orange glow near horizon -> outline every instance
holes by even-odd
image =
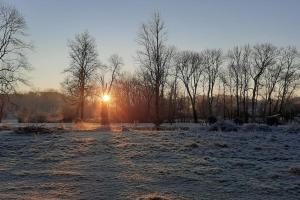
[[[110,96],[106,94],[102,96],[102,100],[105,102],[109,102],[110,100]]]

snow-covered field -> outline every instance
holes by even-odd
[[[17,134],[7,130],[0,132],[0,199],[151,199],[151,197],[163,197],[167,199],[293,199],[299,199],[300,193],[300,134],[297,128],[292,131],[287,127],[279,127],[267,129],[255,130],[251,125],[240,128],[238,132],[208,132],[206,127],[186,125],[181,124],[176,126],[190,127],[190,130],[155,131],[136,129],[107,131],[103,130],[95,131],[72,131],[72,125],[63,125],[69,128],[70,132],[53,134]]]

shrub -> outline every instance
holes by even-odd
[[[238,127],[233,123],[229,121],[220,121],[210,126],[208,130],[211,131],[218,131],[229,132],[233,132],[238,130]]]
[[[20,127],[16,128],[14,132],[14,133],[23,134],[46,134],[57,133],[61,133],[67,131],[62,127],[56,127],[52,128],[40,126],[30,125],[31,126]]]
[[[207,118],[207,122],[209,125],[213,124],[217,122],[217,118],[213,116],[211,116]]]
[[[279,125],[279,120],[278,116],[269,116],[271,117],[267,117],[266,120],[266,124],[272,126],[277,125],[275,126]]]
[[[33,116],[30,120],[30,122],[41,123],[43,123],[47,122],[47,118],[45,114],[40,113],[35,116]]]
[[[242,125],[243,124],[243,120],[242,120],[238,118],[234,119],[233,122],[237,125]]]
[[[296,175],[300,175],[300,166],[293,166],[295,167],[290,167],[289,172]]]

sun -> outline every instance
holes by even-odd
[[[102,100],[105,102],[109,102],[110,98],[110,96],[106,94],[107,95],[103,95],[102,98]]]

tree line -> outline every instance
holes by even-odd
[[[63,97],[65,104],[60,103],[61,108],[59,113],[67,107],[69,117],[61,117],[60,121],[66,119],[84,121],[92,117],[101,118],[101,116],[90,112],[101,112],[101,105],[98,111],[87,109],[91,105],[101,104],[101,96],[105,94],[111,95],[112,100],[109,104],[109,112],[111,120],[117,122],[152,122],[157,126],[163,122],[167,121],[171,122],[192,120],[196,122],[211,117],[221,117],[225,119],[237,119],[243,122],[256,121],[275,114],[279,114],[289,120],[298,113],[297,98],[300,71],[299,52],[295,46],[279,47],[269,43],[249,44],[234,47],[226,51],[219,49],[207,49],[200,51],[180,50],[169,43],[166,26],[159,13],[155,13],[149,21],[141,25],[136,40],[139,46],[135,57],[139,67],[132,74],[122,71],[123,61],[119,55],[112,55],[106,63],[100,62],[95,39],[88,31],[77,34],[74,39],[68,41],[70,65],[63,70],[65,76],[59,98]],[[27,84],[25,72],[30,69],[27,63],[25,53],[33,46],[26,39],[26,24],[24,18],[16,8],[9,6],[0,6],[0,60],[1,64],[0,77],[1,98],[0,107],[0,119],[4,115],[5,107],[9,103],[12,96],[16,97],[16,87],[20,84]]]
[[[133,120],[151,121],[158,125],[169,118],[173,122],[176,118],[180,119],[179,111],[192,116],[194,122],[198,122],[199,118],[207,118],[213,116],[221,116],[225,118],[236,118],[243,122],[254,121],[259,117],[264,117],[276,114],[280,114],[287,117],[293,112],[290,107],[292,99],[296,93],[299,83],[300,67],[298,50],[293,46],[279,47],[269,43],[264,43],[252,45],[235,46],[226,52],[220,49],[208,49],[198,52],[188,50],[182,51],[177,49],[168,43],[166,27],[158,12],[156,12],[149,22],[142,25],[137,36],[137,42],[140,47],[137,52],[136,58],[139,63],[139,67],[133,75],[119,74],[111,79],[109,92],[104,89],[104,93],[112,93],[115,99],[114,106],[121,113],[127,109],[127,113],[137,113]],[[85,57],[81,57],[78,61],[71,55],[72,63],[79,63],[76,69],[76,73],[72,72],[73,76],[80,92],[84,90],[80,85],[81,73],[87,74],[86,78],[89,82],[89,76],[88,61]],[[75,50],[80,52],[85,46],[94,46],[94,40],[90,38],[90,44],[81,43]],[[85,37],[93,38],[86,32],[75,37],[77,42]],[[92,52],[86,52],[78,55],[85,56],[91,54],[91,57],[97,54],[95,48]],[[103,84],[99,86],[95,77],[92,85],[103,91]],[[121,64],[110,68],[113,76],[116,69],[119,73]],[[106,65],[97,64],[93,68],[93,72]],[[71,46],[71,54],[75,52],[72,44]],[[91,87],[86,87],[87,94]],[[91,61],[93,65],[96,57]],[[103,77],[103,73],[98,74]],[[83,105],[78,105],[82,109]]]

